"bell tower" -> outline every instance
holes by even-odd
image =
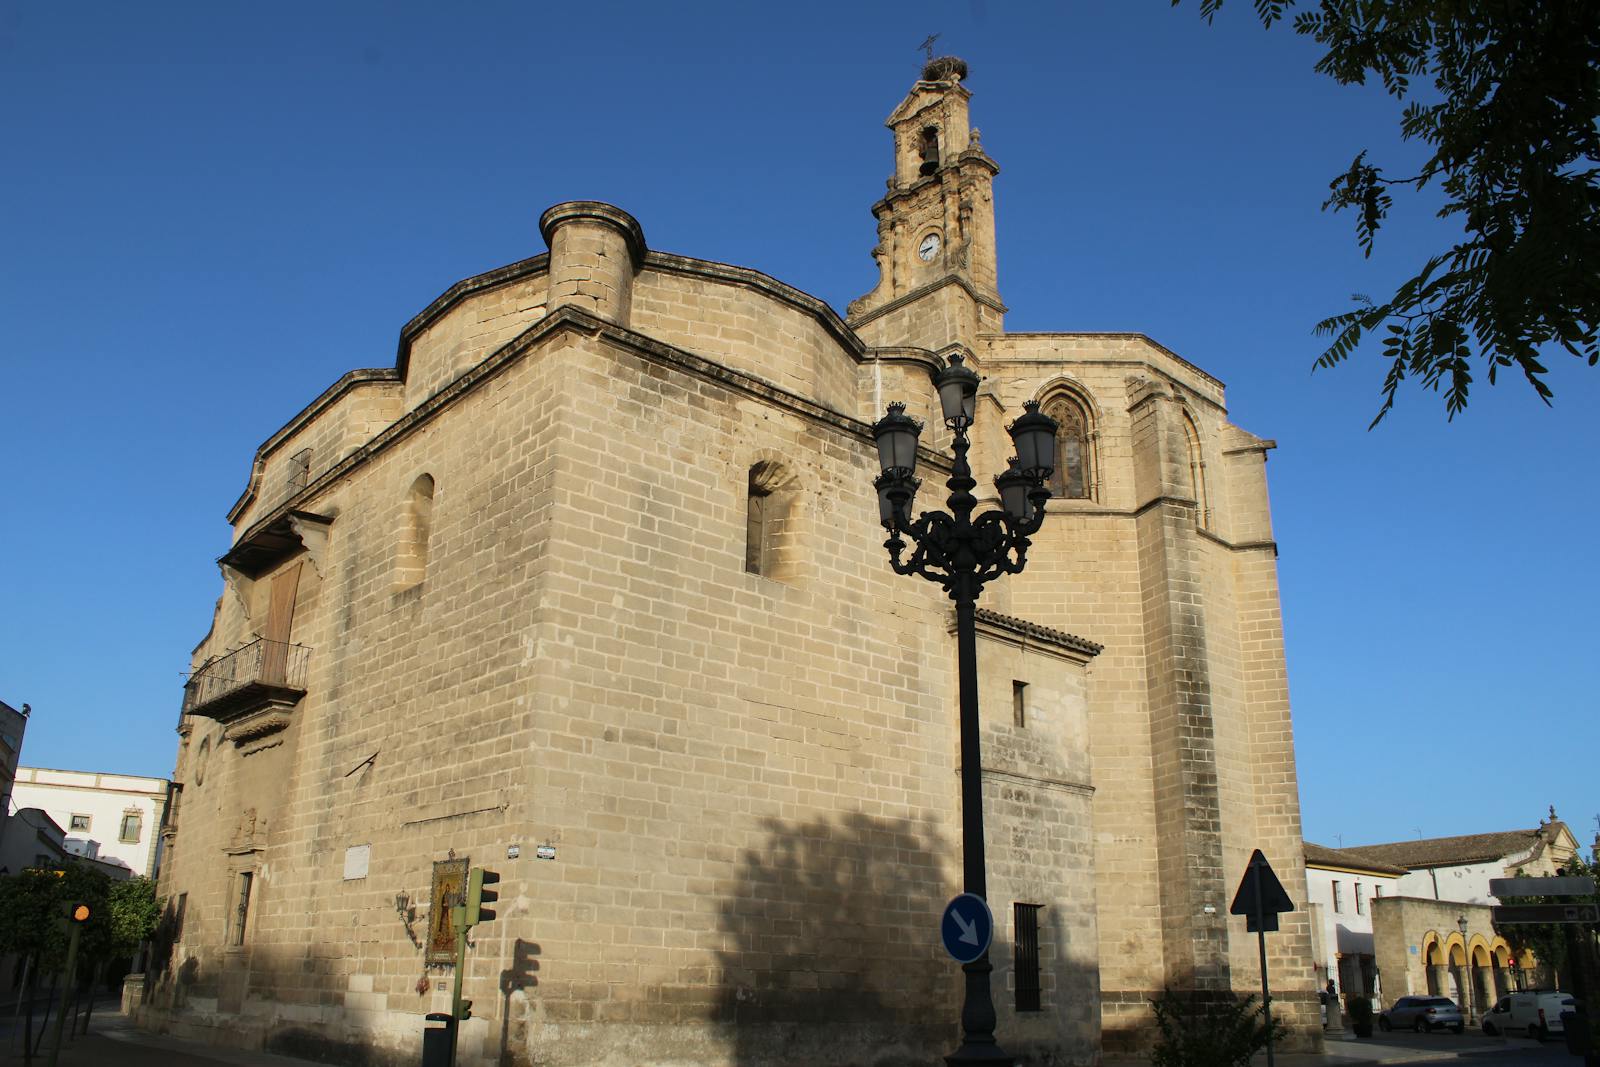
[[[991,181],[1000,169],[979,144],[979,131],[970,127],[965,62],[955,57],[939,57],[925,64],[921,77],[886,121],[894,136],[894,173],[888,180],[887,194],[871,208],[877,220],[878,243],[871,253],[879,266],[878,286],[848,307],[848,321],[871,345],[913,345],[937,350],[956,341],[975,348],[976,334],[1002,330],[1004,309],[998,293]]]

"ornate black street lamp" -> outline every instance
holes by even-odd
[[[953,431],[954,464],[949,482],[948,512],[926,512],[913,521],[909,507],[920,481],[914,477],[919,424],[905,414],[903,403],[890,404],[886,416],[873,426],[883,474],[876,480],[881,522],[890,533],[885,545],[896,573],[917,575],[940,584],[956,605],[957,625],[964,890],[987,900],[983,821],[975,620],[976,602],[986,581],[1024,569],[1030,536],[1039,530],[1050,493],[1045,484],[1053,469],[1057,424],[1030,400],[1023,414],[1008,428],[1017,452],[1006,472],[994,479],[1003,507],[974,517],[976,484],[967,460],[969,428],[973,421],[979,376],[965,365],[961,354],[951,354],[948,367],[935,377],[945,424]],[[963,1045],[945,1060],[952,1067],[1014,1063],[995,1042],[996,1014],[990,989],[991,966],[987,953],[963,966],[967,983],[962,1014]],[[904,558],[908,537],[916,546],[908,559]]]

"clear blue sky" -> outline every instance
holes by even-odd
[[[919,71],[918,42],[928,33],[969,62],[975,124],[1003,170],[996,187],[1002,287],[1010,330],[1140,330],[1226,381],[1233,420],[1279,443],[1270,466],[1307,837],[1331,845],[1531,826],[1552,802],[1585,841],[1594,830],[1596,574],[1586,550],[1597,521],[1595,375],[1557,360],[1553,410],[1516,382],[1479,389],[1469,413],[1448,424],[1437,396],[1408,391],[1394,417],[1369,434],[1381,369],[1376,354],[1314,376],[1311,324],[1361,292],[1381,295],[1450,233],[1424,211],[1394,224],[1371,262],[1358,256],[1347,219],[1319,212],[1327,181],[1363,146],[1402,172],[1419,154],[1394,140],[1394,105],[1375,90],[1344,89],[1312,73],[1313,49],[1286,29],[1260,29],[1246,0],[1232,0],[1214,27],[1162,0],[880,4],[62,4],[11,0],[0,7],[0,361],[6,389],[0,436],[0,700],[35,707],[23,757],[28,764],[166,775],[172,768],[182,672],[221,588],[214,560],[230,542],[224,514],[243,489],[254,447],[348,368],[392,365],[399,326],[453,281],[544,250],[535,223],[543,208],[570,197],[609,200],[636,215],[652,247],[757,268],[842,307],[873,284],[871,214],[892,161],[884,119]]]

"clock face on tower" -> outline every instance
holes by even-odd
[[[918,247],[918,255],[924,261],[931,261],[939,250],[941,241],[936,233],[929,233],[920,243]]]

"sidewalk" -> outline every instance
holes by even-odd
[[[1358,1039],[1351,1030],[1325,1032],[1323,1053],[1275,1053],[1275,1067],[1355,1067],[1359,1065],[1449,1063],[1465,1067],[1486,1066],[1499,1061],[1508,1051],[1508,1040],[1469,1033],[1458,1035],[1440,1033],[1429,1035],[1375,1033],[1372,1038]],[[1106,1067],[1149,1067],[1149,1060],[1106,1058]],[[1254,1067],[1261,1067],[1267,1062],[1264,1051],[1253,1059]]]
[[[89,1035],[65,1040],[58,1062],[59,1067],[255,1067],[326,1067],[304,1060],[263,1052],[209,1046],[152,1034],[136,1029],[120,1014],[108,1011],[92,1017]],[[49,1062],[51,1034],[47,1032],[40,1050],[33,1060],[34,1067],[45,1067]],[[7,1067],[24,1064],[21,1051],[11,1052],[0,1046],[0,1063]]]

